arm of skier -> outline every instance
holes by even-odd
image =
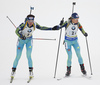
[[[81,24],[79,22],[79,29],[83,34],[86,38],[88,35],[84,30]]]
[[[66,27],[68,23],[67,22],[67,21],[64,22],[61,20],[60,24],[53,27],[52,30],[58,30],[64,28],[62,27]]]
[[[24,39],[26,38],[22,35],[21,30],[23,29],[24,25],[24,23],[23,23],[19,25],[20,26],[16,28],[18,29],[15,30],[16,35],[22,39]]]
[[[40,26],[37,22],[36,24],[36,28],[42,30],[52,30],[52,28],[43,26]]]
[[[60,28],[66,27],[68,23],[67,22],[66,20],[61,26],[60,24]]]

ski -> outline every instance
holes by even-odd
[[[87,75],[82,75],[82,77],[84,77],[88,79],[91,79],[91,76]]]
[[[82,77],[89,79],[93,78],[92,77],[88,75],[82,75]],[[65,78],[69,78],[71,76],[65,76],[62,78],[58,78],[57,80],[59,81]]]
[[[12,75],[11,78],[10,83],[12,83],[14,79],[14,77]]]
[[[33,78],[34,77],[29,77],[29,81],[28,79],[27,83],[31,83],[30,82]]]
[[[71,76],[64,76],[63,78],[59,78],[57,79],[58,81],[63,79],[64,78],[69,78]]]

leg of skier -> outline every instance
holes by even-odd
[[[18,62],[21,56],[24,45],[24,41],[20,39],[18,39],[17,46],[17,54],[13,64],[11,76],[14,77],[17,65],[18,65]]]
[[[65,75],[65,76],[69,76],[71,73],[71,63],[72,55],[71,46],[71,42],[69,41],[65,41],[65,48],[68,55],[67,64],[67,71]]]
[[[75,50],[76,54],[78,58],[78,61],[80,65],[81,71],[83,74],[87,74],[86,73],[84,65],[83,60],[80,53],[80,47],[77,40],[75,40],[73,46]]]
[[[26,44],[26,53],[28,61],[29,69],[29,77],[33,78],[33,64],[31,56],[32,48],[33,40],[32,39],[28,39],[28,42]]]

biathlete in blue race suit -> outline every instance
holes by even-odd
[[[78,29],[82,32],[85,37],[89,36],[88,35],[84,30],[81,25],[78,21],[79,17],[77,13],[73,13],[69,19],[68,22],[66,20],[64,23],[63,19],[60,24],[61,25],[57,25],[53,27],[53,30],[58,30],[63,28],[64,26],[65,28],[65,41],[64,39],[65,47],[66,51],[68,55],[67,66],[67,71],[65,75],[65,76],[69,76],[71,72],[71,65],[72,61],[71,63],[72,57],[72,52],[71,47],[72,45],[75,50],[76,54],[78,58],[78,61],[80,65],[81,70],[83,74],[86,74],[86,72],[83,61],[82,57],[80,53],[80,47],[78,42],[77,33]]]
[[[36,28],[42,30],[51,30],[53,29],[48,27],[42,26],[41,26],[36,22],[34,22],[34,20],[35,16],[33,15],[28,15],[25,20],[25,23],[20,24],[19,27],[18,26],[15,32],[19,38],[18,37],[17,48],[17,52],[16,57],[13,64],[12,70],[11,77],[14,77],[17,66],[22,53],[23,48],[26,43],[26,53],[28,61],[29,71],[29,76],[32,77],[33,77],[33,63],[31,58],[31,54],[33,45],[32,46],[33,42],[32,35]]]

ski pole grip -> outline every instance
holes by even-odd
[[[76,5],[76,2],[73,2],[73,5]]]

